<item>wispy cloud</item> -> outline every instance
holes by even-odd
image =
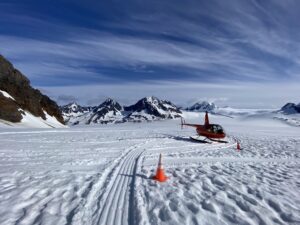
[[[297,83],[263,84],[238,82],[220,84],[212,83],[180,82],[130,82],[125,85],[121,84],[104,84],[81,86],[83,85],[63,87],[43,87],[45,92],[56,100],[62,105],[70,102],[69,99],[65,99],[61,98],[61,92],[68,96],[76,96],[76,101],[81,104],[86,105],[98,105],[108,97],[112,97],[124,105],[128,105],[134,103],[141,98],[153,95],[162,99],[167,99],[172,101],[177,105],[186,107],[198,101],[203,100],[214,102],[220,106],[226,106],[252,108],[272,108],[277,109],[282,106],[287,102],[299,102],[299,97],[297,94],[299,87]]]
[[[74,36],[73,40],[69,40],[61,44],[29,39],[0,36],[0,40],[5,46],[2,51],[4,55],[12,56],[18,66],[31,76],[62,75],[84,73],[87,79],[89,75],[102,77],[103,73],[99,71],[95,71],[94,66],[98,67],[128,67],[135,68],[140,66],[151,67],[153,66],[165,68],[167,67],[171,74],[175,69],[181,71],[186,78],[205,77],[208,73],[212,80],[242,80],[246,79],[267,80],[271,80],[277,75],[282,75],[282,71],[277,71],[272,63],[263,61],[261,58],[255,58],[248,55],[244,49],[240,49],[223,40],[212,40],[210,44],[214,44],[219,47],[215,50],[207,49],[193,44],[185,43],[180,43],[168,40],[161,40],[145,39],[129,37],[117,37],[113,35],[105,33],[96,33],[94,31],[92,35],[88,34],[78,37]],[[299,65],[293,60],[298,60],[298,58],[289,59],[289,58],[282,59],[288,61],[296,67]]]
[[[0,30],[0,53],[7,57],[37,85],[42,86],[90,85],[103,83],[113,85],[117,82],[123,85],[138,82],[144,85],[155,82],[169,85],[169,81],[175,82],[177,86],[184,82],[189,86],[191,82],[204,83],[215,83],[232,87],[232,83],[237,82],[255,86],[259,82],[286,85],[300,80],[300,31],[298,27],[300,16],[297,10],[300,6],[299,2],[295,0],[282,1],[278,0],[258,1],[252,0],[216,1],[169,1],[147,2],[134,1],[116,6],[105,2],[94,2],[92,7],[84,2],[76,1],[71,5],[65,2],[61,6],[68,6],[68,15],[55,10],[55,3],[48,7],[37,2],[33,5],[11,3],[1,4],[0,22],[4,24]],[[219,99],[218,95],[206,98]],[[107,95],[114,92],[107,89]]]

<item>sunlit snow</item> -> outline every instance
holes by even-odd
[[[66,129],[18,129],[0,128],[0,224],[10,225],[21,224],[143,224],[167,224],[171,225],[194,224],[254,224],[300,224],[300,181],[300,128],[271,118],[232,118],[216,115],[212,115],[209,121],[221,124],[229,135],[230,143],[201,144],[190,140],[188,136],[195,135],[195,130],[191,128],[180,129],[179,120],[171,120],[146,123],[132,123],[86,126],[76,126]],[[158,183],[149,178],[154,175],[160,152],[163,156],[163,164],[169,180],[165,183]],[[203,113],[185,113],[187,122],[203,122]],[[235,139],[240,140],[242,150],[237,152]]]

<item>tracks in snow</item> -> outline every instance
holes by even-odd
[[[162,151],[173,147],[165,147],[165,148],[154,146],[150,139],[140,142],[131,146],[107,168],[105,170],[97,180],[96,178],[88,191],[87,197],[83,203],[81,208],[84,212],[77,212],[70,224],[71,224],[79,219],[80,224],[111,225],[117,225],[136,224],[135,218],[137,214],[136,209],[134,205],[135,193],[134,194],[135,186],[136,172],[138,168],[139,161],[145,150],[149,147],[152,153],[158,151]]]
[[[135,170],[137,166],[138,159],[144,150],[140,149],[135,149],[130,152],[125,158],[122,162],[119,168],[116,172],[117,174],[115,179],[110,182],[105,192],[105,196],[103,196],[102,205],[100,214],[96,214],[95,219],[96,219],[95,224],[103,224],[107,225],[112,224],[116,225],[118,224],[122,225],[129,224],[133,224],[134,221],[131,215],[134,208],[132,204],[129,204],[130,196],[132,202],[133,198]]]
[[[137,214],[135,204],[134,206],[135,198],[135,185],[136,173],[141,157],[146,149],[149,147],[152,153],[156,151],[162,151],[165,149],[169,149],[168,147],[162,148],[163,147],[154,146],[150,139],[134,144],[127,148],[122,155],[114,160],[109,167],[106,168],[103,173],[96,178],[87,191],[86,198],[81,204],[74,216],[72,214],[72,219],[68,220],[70,225],[77,222],[81,224],[110,225],[117,225],[136,224],[135,218]]]
[[[134,215],[135,215],[134,198],[134,193],[135,177],[140,157],[146,149],[145,146],[148,141],[134,145],[129,148],[125,151],[125,154],[116,159],[112,166],[107,168],[99,179],[92,187],[85,203],[83,216],[77,215],[83,219],[82,224],[117,225],[135,224]]]

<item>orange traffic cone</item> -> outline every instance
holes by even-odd
[[[239,142],[237,142],[237,150],[240,151],[241,150]]]
[[[167,178],[164,173],[164,170],[162,164],[162,156],[160,153],[159,160],[159,161],[157,169],[156,174],[153,178],[155,180],[160,182],[164,182],[168,179]]]

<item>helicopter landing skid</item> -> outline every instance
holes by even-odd
[[[206,143],[210,144],[214,142],[206,137],[202,136],[190,136],[190,140],[191,139],[198,142],[202,143]]]
[[[201,143],[210,143],[208,144],[215,143],[228,143],[228,141],[224,140],[220,140],[208,138],[204,136],[190,136],[190,139],[197,141]]]

